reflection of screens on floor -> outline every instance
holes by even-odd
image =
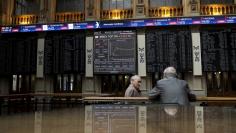
[[[106,105],[98,105],[96,106],[86,106],[85,123],[85,129],[86,133],[126,133],[124,132],[133,133],[138,133],[138,124],[141,123],[137,120],[139,120],[139,108],[134,106],[124,106],[118,105],[114,106]],[[88,130],[88,129],[92,129],[93,130]]]

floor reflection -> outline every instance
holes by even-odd
[[[138,111],[139,107],[135,106],[116,106],[102,105],[99,105],[95,106],[86,106],[85,111],[86,109],[85,116],[85,132],[88,133],[119,133],[123,132],[134,133],[138,133],[138,129],[139,119],[138,120],[139,113]]]
[[[157,105],[100,105],[79,105],[75,107],[52,109],[42,109],[34,112],[20,113],[13,113],[7,114],[1,113],[0,118],[0,132],[3,133],[232,133],[236,132],[235,124],[236,122],[236,108],[230,107],[209,107],[193,106],[187,107],[168,105],[169,106]]]

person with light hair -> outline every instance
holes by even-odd
[[[160,97],[160,99],[161,103],[168,104],[188,105],[190,104],[189,99],[195,99],[195,95],[191,93],[187,82],[183,80],[177,78],[176,68],[175,70],[175,68],[171,66],[166,68],[163,73],[163,79],[157,81],[156,85],[149,93],[150,100],[156,97]]]
[[[140,97],[141,95],[140,87],[141,85],[141,77],[137,75],[133,75],[135,76],[132,76],[130,80],[130,84],[128,88],[126,89],[125,93],[125,97]]]
[[[164,78],[173,77],[177,77],[176,69],[173,67],[167,67],[164,71],[163,73],[164,77],[163,75]]]

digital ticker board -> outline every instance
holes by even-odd
[[[97,29],[116,28],[123,28],[134,27],[139,28],[139,27],[160,26],[181,25],[193,25],[224,24],[235,24],[236,22],[236,16],[196,16],[194,17],[177,17],[163,18],[143,19],[118,20],[95,21],[76,22],[74,23],[62,23],[42,24],[18,25],[1,26],[1,33],[6,33],[25,32],[35,32],[50,31],[71,30]]]

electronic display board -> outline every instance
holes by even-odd
[[[51,31],[70,30],[89,29],[93,29],[114,28],[119,28],[138,27],[159,26],[180,25],[198,25],[227,24],[235,24],[236,22],[236,16],[230,15],[228,16],[203,16],[183,17],[175,17],[163,18],[143,19],[136,19],[124,20],[94,21],[77,22],[73,23],[64,23],[44,24],[20,25],[2,26],[1,29],[1,33],[5,33],[24,32],[30,32]]]
[[[49,74],[56,73],[54,74],[63,73],[84,73],[85,69],[85,41],[85,35],[83,32],[79,33],[71,32],[73,33],[68,33],[48,34],[45,39],[44,64],[44,72],[45,74]]]
[[[12,59],[11,56],[12,58],[11,46],[9,42],[5,40],[3,41],[2,39],[0,42],[0,63],[1,61],[0,66],[0,75],[7,75],[11,74],[11,70],[12,66],[11,68]]]
[[[185,72],[192,71],[192,49],[191,34],[190,30],[165,30],[155,29],[153,30],[148,30],[146,33],[146,50],[147,56],[146,54],[147,59],[146,60],[147,68],[147,72],[151,73],[156,72],[163,72],[164,69],[169,66],[173,66],[180,72]]]
[[[130,73],[135,73],[136,71],[136,33],[133,31],[100,31],[94,33],[94,73],[97,74],[111,74]]]
[[[212,30],[202,30],[201,33],[202,54],[203,66],[203,71],[209,72],[224,71],[236,71],[236,41],[235,43],[236,35],[236,30],[234,29],[216,29]]]
[[[37,39],[35,38],[30,38],[30,37],[26,39],[21,38],[23,39],[18,38],[11,41],[12,47],[12,70],[13,74],[27,74],[34,73],[36,72],[37,50]]]

